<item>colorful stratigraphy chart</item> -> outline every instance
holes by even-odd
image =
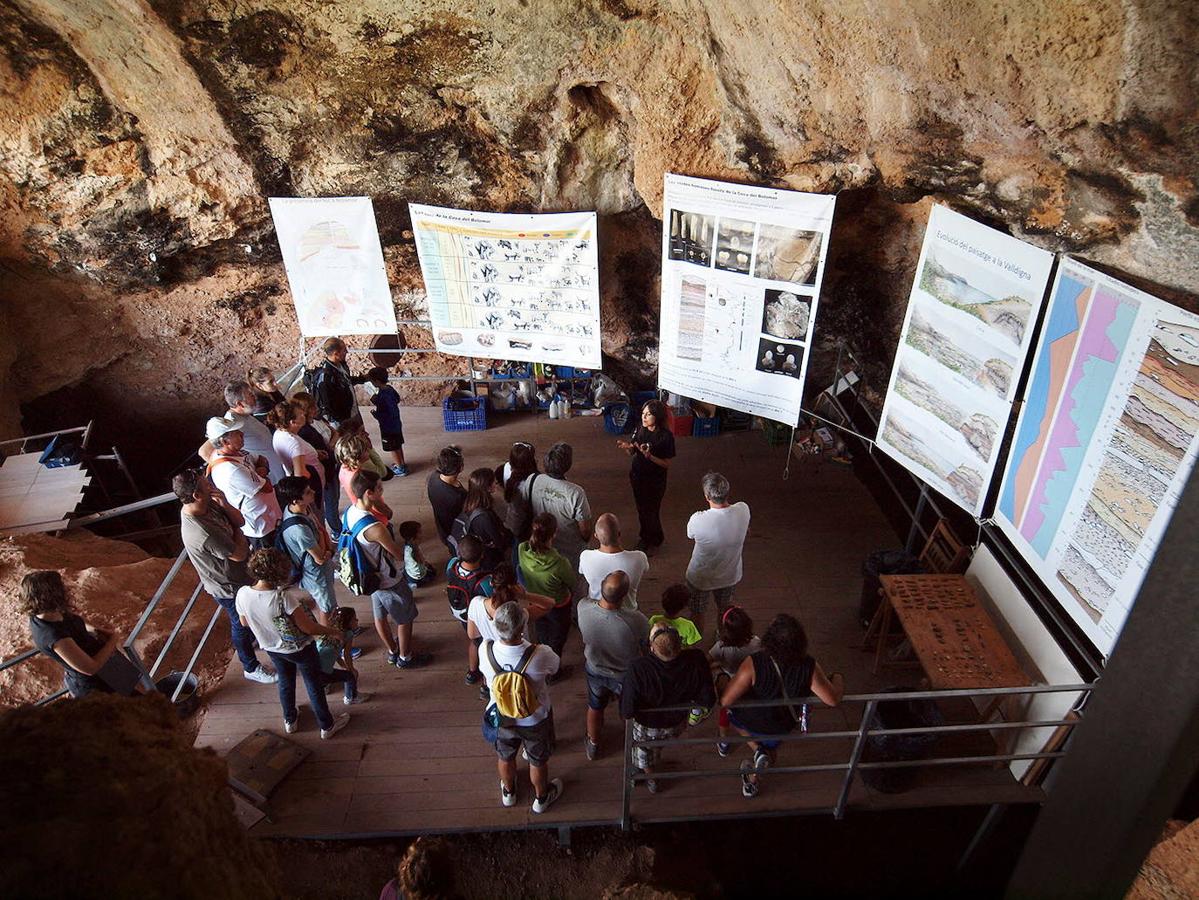
[[[1067,258],[1059,269],[999,497],[995,519],[1101,653],[1110,653],[1196,457],[1199,431],[1199,317],[1178,309]]]

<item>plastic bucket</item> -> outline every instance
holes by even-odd
[[[184,673],[176,671],[156,681],[156,689],[170,699],[181,682],[184,681],[184,686],[174,704],[175,709],[180,718],[185,718],[193,713],[198,709],[200,701],[198,689],[199,685],[198,678],[193,674],[187,674],[185,682]]]

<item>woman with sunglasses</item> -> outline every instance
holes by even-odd
[[[629,441],[618,441],[617,445],[633,457],[629,476],[639,519],[640,539],[635,549],[650,552],[660,546],[665,539],[660,517],[660,509],[666,490],[668,469],[676,453],[674,436],[669,429],[665,404],[658,400],[649,400],[642,407],[640,425]]]

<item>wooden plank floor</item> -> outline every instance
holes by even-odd
[[[481,740],[478,689],[463,684],[466,658],[462,628],[449,616],[443,584],[437,582],[416,592],[420,613],[414,629],[418,648],[434,653],[433,665],[407,673],[388,666],[374,630],[359,637],[366,651],[358,663],[361,689],[372,694],[370,702],[352,708],[352,723],[334,739],[321,741],[301,683],[297,685],[301,730],[293,737],[313,752],[272,797],[271,819],[254,826],[253,834],[322,837],[486,830],[618,822],[620,814],[623,724],[610,706],[601,758],[589,763],[582,752],[586,701],[581,641],[573,631],[564,656],[576,673],[552,690],[558,746],[550,772],[565,781],[565,797],[545,814],[533,816],[525,763],[520,763],[519,803],[509,810],[500,806],[493,750]],[[653,560],[640,592],[642,610],[652,613],[663,588],[682,579],[691,550],[684,531],[688,515],[703,506],[699,480],[711,468],[726,474],[736,497],[750,503],[753,519],[745,550],[745,577],[735,599],[751,613],[760,632],[779,611],[793,612],[805,623],[815,654],[827,671],[844,671],[849,692],[867,692],[894,684],[914,684],[918,673],[870,675],[873,656],[858,649],[863,633],[856,620],[862,561],[871,551],[897,544],[878,508],[847,467],[795,463],[789,480],[782,480],[787,448],[770,448],[759,431],[703,439],[681,437],[662,514],[668,541]],[[595,515],[609,510],[620,516],[628,547],[636,543],[636,517],[627,479],[627,459],[596,417],[556,421],[527,414],[495,415],[487,432],[444,433],[438,409],[416,408],[404,410],[410,477],[387,482],[386,495],[398,518],[421,520],[426,558],[445,564],[424,490],[434,450],[452,441],[464,447],[468,470],[504,461],[513,440],[531,440],[541,453],[556,440],[569,440],[576,454],[571,479],[585,486]],[[720,760],[711,742],[668,750],[664,768],[721,770],[724,776],[669,780],[655,797],[638,788],[631,809],[639,821],[827,810],[835,803],[841,774],[770,775],[755,801],[742,799],[736,772],[744,751]],[[950,805],[1030,799],[1004,769],[972,766],[922,770],[915,788],[889,796],[855,784],[850,803],[857,808]],[[196,743],[222,753],[259,727],[283,733],[276,689],[244,681],[236,658],[212,695]],[[849,757],[848,739],[822,739],[786,745],[779,764],[840,763]],[[860,708],[815,709],[813,731],[835,731],[856,727]],[[685,736],[715,738],[715,716]],[[369,626],[369,603],[343,593],[342,600],[355,606]],[[334,714],[344,711],[339,693],[329,697]]]

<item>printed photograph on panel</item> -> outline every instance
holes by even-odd
[[[967,444],[983,463],[989,462],[999,432],[999,424],[991,417],[981,412],[965,410],[947,398],[946,392],[918,375],[902,361],[895,379],[894,388],[898,394],[936,417],[962,435]]]
[[[789,340],[806,340],[811,316],[811,298],[798,295],[789,291],[767,289],[765,293],[765,299],[762,326],[762,331],[774,337]]]
[[[670,218],[669,259],[682,261],[705,267],[711,266],[712,241],[715,233],[715,217],[681,210],[672,210]]]
[[[1014,292],[997,295],[993,287],[983,289],[978,283],[972,283],[969,276],[954,270],[963,266],[946,254],[939,257],[930,250],[918,278],[918,284],[921,290],[943,303],[975,317],[1016,344],[1021,346],[1034,304]]]
[[[977,507],[983,486],[983,476],[981,471],[965,464],[955,464],[944,456],[937,448],[918,436],[926,432],[917,424],[908,422],[901,416],[893,414],[885,421],[883,436],[885,441],[901,455],[919,464],[942,479],[948,489],[952,491],[972,510]]]
[[[1001,399],[1006,399],[1014,374],[1014,360],[997,356],[981,359],[971,354],[940,330],[937,325],[917,308],[912,313],[906,339],[908,345],[973,382],[988,389]]]
[[[707,287],[705,281],[684,277],[680,282],[677,345],[677,358],[701,361],[703,357],[703,349],[705,325],[705,312]]]
[[[821,236],[818,232],[790,229],[783,226],[764,224],[759,229],[757,253],[754,271],[755,277],[807,285],[815,284],[821,249]]]
[[[802,345],[778,342],[773,340],[762,339],[759,343],[759,348],[755,367],[759,371],[771,374],[782,375],[798,379],[801,375],[804,349]]]
[[[722,219],[719,224],[716,244],[715,265],[718,269],[745,274],[749,274],[753,242],[753,234],[755,226],[753,222],[728,219]]]

